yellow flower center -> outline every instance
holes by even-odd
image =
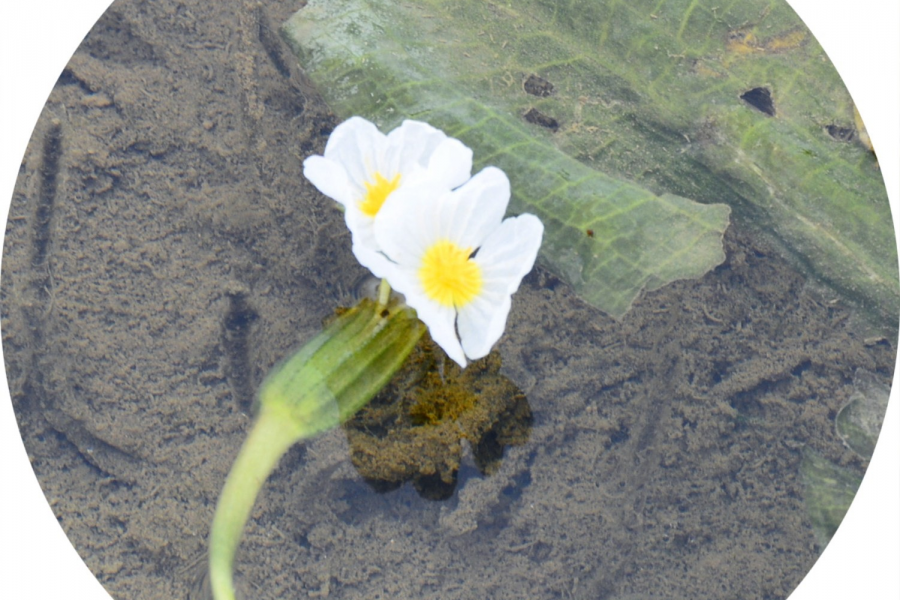
[[[435,243],[425,252],[418,274],[426,295],[431,299],[445,306],[461,307],[473,300],[482,289],[482,276],[480,266],[469,259],[472,252],[471,248],[461,248],[453,242],[443,240]]]
[[[366,192],[363,198],[360,202],[360,210],[369,217],[374,217],[378,212],[389,195],[399,187],[400,177],[399,173],[390,181],[376,171],[374,179],[374,183],[365,182]]]

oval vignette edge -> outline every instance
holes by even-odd
[[[5,492],[0,495],[0,574],[6,596],[26,600],[62,595],[73,600],[106,600],[110,598],[78,556],[55,519],[31,469],[15,420],[4,370],[0,380],[0,472]],[[110,0],[38,0],[28,4],[18,3],[0,8],[0,73],[3,83],[0,93],[0,130],[5,141],[0,149],[0,198],[5,222],[18,168],[39,113],[59,73],[94,22],[110,4]],[[900,405],[896,371],[890,402],[873,460],[858,494],[831,544],[790,598],[794,600],[830,599],[851,596],[881,598],[900,597],[900,584],[891,565],[900,564]],[[838,70],[863,115],[880,160],[893,214],[900,210],[900,121],[894,108],[900,104],[900,46],[896,36],[900,20],[900,5],[864,0],[851,16],[844,13],[847,5],[836,0],[788,0],[790,4],[810,28]],[[867,576],[861,583],[845,576],[849,572]],[[53,45],[35,42],[41,38],[54,40]]]

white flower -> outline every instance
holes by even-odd
[[[311,156],[304,161],[304,175],[323,193],[344,206],[346,223],[352,234],[354,256],[377,277],[385,277],[386,261],[376,242],[373,231],[374,220],[389,195],[421,179],[427,179],[446,189],[457,187],[469,179],[472,165],[472,151],[461,143],[426,123],[408,120],[386,135],[380,133],[374,124],[360,117],[352,117],[335,128],[326,145],[324,156]]]
[[[405,295],[407,304],[416,309],[418,316],[428,327],[432,337],[453,360],[465,368],[467,357],[473,360],[486,356],[503,333],[511,303],[511,296],[518,288],[522,278],[532,269],[542,239],[543,225],[537,217],[527,214],[503,220],[510,195],[509,181],[501,170],[489,166],[460,187],[451,191],[432,181],[423,180],[397,190],[385,204],[375,221],[374,232],[378,245],[390,260],[386,276],[391,286]]]

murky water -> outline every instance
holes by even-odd
[[[362,432],[395,425],[389,398],[381,398],[350,425],[290,450],[264,488],[241,543],[235,578],[245,597],[428,598],[786,598],[819,556],[839,507],[868,466],[866,452],[848,445],[834,423],[842,408],[874,385],[890,385],[897,335],[873,335],[844,303],[813,287],[769,246],[736,221],[725,235],[726,262],[698,281],[678,282],[643,296],[619,322],[584,303],[554,275],[539,267],[524,280],[489,374],[507,381],[522,428],[488,449],[462,426],[466,406],[418,408],[407,427],[444,427],[423,463],[391,482],[358,470]],[[321,151],[335,122],[312,93],[279,74],[252,2],[217,4],[121,2],[111,9],[76,54],[52,93],[25,159],[10,213],[3,259],[3,344],[14,406],[35,471],[63,527],[90,568],[115,598],[203,597],[206,541],[216,498],[252,420],[253,393],[267,370],[289,351],[315,334],[336,307],[352,302],[365,271],[355,263],[341,215],[301,177],[301,158]],[[276,1],[263,14],[280,23],[296,7]],[[398,458],[395,447],[369,464],[377,469]]]

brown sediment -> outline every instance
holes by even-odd
[[[533,416],[524,394],[506,377],[500,374],[501,360],[497,352],[471,363],[463,371],[429,339],[424,339],[405,367],[381,394],[343,426],[350,444],[350,457],[359,474],[379,491],[394,489],[406,481],[412,481],[421,496],[432,499],[446,499],[454,492],[462,457],[462,445],[466,441],[472,448],[475,464],[482,474],[490,474],[498,469],[505,446],[525,444]]]

